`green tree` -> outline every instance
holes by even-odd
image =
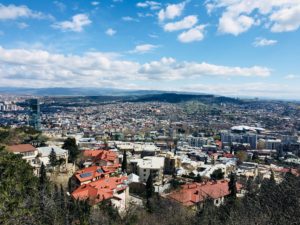
[[[44,163],[42,163],[40,168],[39,177],[39,184],[40,190],[44,188],[47,182],[46,168],[45,167]]]
[[[122,164],[121,168],[123,173],[126,173],[127,171],[127,155],[125,150],[124,149],[123,156]]]
[[[36,197],[38,180],[34,175],[31,167],[26,161],[22,159],[22,156],[7,152],[4,147],[0,147],[0,224],[35,224],[37,214],[38,206]]]
[[[246,160],[247,160],[248,155],[247,155],[246,151],[241,150],[240,152],[239,150],[236,154],[237,159],[238,157],[238,163],[242,163]]]
[[[146,198],[149,199],[152,197],[153,197],[155,188],[154,189],[153,180],[153,176],[151,171],[150,173],[147,180],[146,185]]]
[[[68,150],[69,152],[69,161],[73,163],[74,162],[75,162],[77,158],[80,153],[78,146],[77,146],[75,138],[67,138],[64,143],[62,147],[64,149]]]
[[[236,199],[237,191],[237,184],[236,186],[237,180],[236,175],[235,173],[231,173],[230,176],[230,181],[228,183],[229,197],[232,199]]]
[[[216,171],[215,169],[211,175],[211,179],[218,180],[224,179],[224,172],[222,172],[222,169],[217,169]]]
[[[56,153],[52,147],[50,154],[49,155],[49,161],[51,166],[54,167],[58,165],[58,162]]]

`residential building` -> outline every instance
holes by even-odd
[[[93,166],[76,171],[74,175],[73,176],[74,181],[75,179],[76,184],[81,185],[89,183],[100,179],[109,177],[109,175],[116,172],[118,168],[118,164],[117,166]]]
[[[124,212],[129,202],[129,188],[127,184],[127,177],[123,176],[124,177],[105,177],[87,184],[83,184],[74,191],[73,191],[71,195],[74,199],[79,200],[88,200],[90,205],[95,205],[105,200],[110,200],[112,204],[117,208],[120,213]]]
[[[34,173],[37,175],[39,171],[40,163],[38,157],[38,150],[33,146],[29,144],[20,144],[16,145],[12,145],[7,147],[8,151],[9,151],[15,154],[21,154],[23,159],[27,161],[34,169]]]
[[[207,199],[212,199],[214,203],[215,206],[219,206],[224,203],[224,198],[230,194],[228,186],[228,180],[221,180],[219,181],[212,181],[200,183],[193,183],[182,185],[181,189],[179,190],[174,191],[169,194],[166,195],[166,197],[182,204],[185,206],[189,206],[191,207],[195,206],[200,205]],[[242,184],[237,183],[237,190],[240,191],[242,186],[240,185]]]
[[[103,166],[114,166],[119,164],[119,159],[117,153],[113,151],[107,150],[85,150],[83,151],[84,161],[85,159],[84,166],[86,166],[87,167],[92,165]]]
[[[132,171],[137,174],[140,178],[140,182],[146,182],[150,174],[151,173],[155,182],[160,183],[162,182],[163,171],[164,169],[164,164],[165,158],[163,157],[145,157],[142,159],[132,159],[130,160],[130,164],[132,167]]]

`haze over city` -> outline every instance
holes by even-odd
[[[300,79],[299,58],[300,49],[299,40],[299,29],[300,23],[299,12],[300,4],[298,0],[271,1],[247,0],[168,1],[135,1],[123,0],[89,1],[13,1],[0,1],[0,87],[33,87],[37,88],[54,87],[86,87],[149,90],[189,91],[234,96],[264,97],[286,99],[299,99],[300,91],[298,87]]]

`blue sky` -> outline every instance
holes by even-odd
[[[126,0],[74,1],[26,1],[0,1],[0,86],[25,87],[104,87],[127,89],[149,89],[202,92],[233,96],[244,96],[300,99],[300,65],[299,61],[300,49],[300,0],[223,0],[151,1]]]

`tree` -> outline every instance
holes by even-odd
[[[242,151],[238,151],[236,154],[237,158],[238,158],[238,162],[241,163],[243,163],[246,159],[247,161],[247,156],[248,158],[246,151],[240,150]]]
[[[36,224],[35,221],[34,211],[38,209],[37,200],[36,196],[37,190],[38,179],[34,175],[31,167],[26,161],[22,159],[22,156],[7,152],[4,148],[0,146],[0,220],[0,224]]]
[[[65,208],[65,197],[64,190],[62,185],[60,185],[60,207],[63,211]]]
[[[49,155],[49,161],[51,166],[54,167],[58,165],[58,162],[56,153],[52,147],[50,154]]]
[[[202,178],[199,173],[198,173],[196,177],[194,179],[195,182],[201,183],[202,182]]]
[[[123,173],[126,173],[127,171],[127,155],[125,150],[124,149],[123,156],[122,164],[121,168]]]
[[[269,179],[270,185],[274,186],[275,185],[276,185],[275,177],[274,172],[272,169],[270,172],[271,173],[270,176],[270,181]]]
[[[67,138],[64,143],[62,147],[64,149],[68,150],[69,152],[69,161],[73,163],[74,162],[75,162],[80,152],[76,143],[76,142],[75,138]]]
[[[147,180],[146,185],[146,198],[149,199],[152,197],[153,197],[154,191],[155,189],[153,185],[153,176],[151,171],[150,173]]]
[[[237,185],[236,187],[237,180],[236,175],[235,173],[231,173],[230,176],[230,181],[228,183],[229,197],[233,199],[236,199],[237,189]]]
[[[254,161],[258,161],[259,160],[259,156],[258,152],[254,152],[252,156],[252,160]]]
[[[215,169],[211,175],[211,179],[218,180],[224,179],[224,172],[222,172],[222,169],[217,169],[216,171]]]
[[[42,163],[40,168],[39,177],[39,186],[40,188],[39,187],[40,190],[44,188],[47,181],[46,170],[44,163]]]

